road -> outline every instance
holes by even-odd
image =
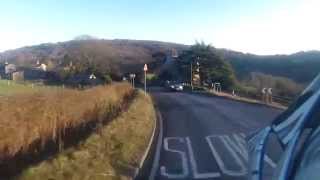
[[[235,179],[239,180],[246,179],[247,173],[248,156],[245,139],[246,135],[264,126],[272,121],[282,111],[260,105],[249,104],[218,97],[187,93],[156,91],[152,93],[157,107],[160,111],[162,118],[162,132],[163,136],[158,145],[158,149],[155,155],[153,162],[150,179],[162,180],[171,179],[216,179],[231,180]],[[270,178],[272,172],[275,168],[280,148],[272,148],[265,158],[266,165],[266,171],[265,176]]]

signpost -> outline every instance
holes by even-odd
[[[219,82],[215,82],[213,86],[214,90],[214,92],[220,93],[221,91],[221,84]]]
[[[129,75],[130,77],[131,83],[133,88],[135,88],[135,79],[136,75],[135,74],[131,74]]]
[[[148,69],[147,64],[145,64],[143,69],[144,73],[144,84],[145,94],[146,92],[146,84],[147,76],[146,78]]]
[[[268,88],[267,93],[268,91],[268,103],[272,104],[273,103],[272,94],[272,88]]]
[[[266,92],[267,88],[264,88],[261,90],[262,94],[262,101],[266,103],[267,102],[267,98],[266,95],[267,97]]]

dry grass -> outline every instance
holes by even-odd
[[[16,178],[22,180],[90,180],[123,179],[131,179],[134,171],[137,167],[141,157],[148,143],[155,121],[155,112],[153,108],[152,102],[150,97],[141,92],[139,92],[131,104],[127,112],[123,113],[109,124],[103,127],[101,133],[94,133],[83,142],[77,146],[66,150],[50,160],[45,161],[36,166],[30,168],[24,171],[21,176]]]
[[[109,86],[102,86],[82,91],[78,90],[64,89],[49,89],[6,97],[1,99],[0,104],[0,112],[1,116],[0,123],[0,159],[7,159],[14,156],[18,153],[22,153],[33,150],[29,148],[37,141],[44,145],[49,141],[61,141],[61,137],[65,134],[68,129],[79,127],[86,124],[91,121],[101,121],[114,109],[121,106],[124,100],[124,97],[129,96],[132,90],[128,84],[119,83]]]

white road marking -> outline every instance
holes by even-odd
[[[264,159],[272,168],[276,168],[277,166],[277,164],[273,162],[274,161],[270,158],[268,158],[270,157],[266,155],[265,154]]]
[[[246,135],[243,133],[238,134],[244,138],[246,138]]]
[[[163,120],[161,115],[160,112],[157,112],[157,117],[159,121],[159,134],[157,140],[155,156],[154,157],[152,166],[149,178],[147,179],[150,180],[154,180],[155,177],[159,166],[160,158],[160,154],[162,145],[163,133]]]
[[[237,144],[236,146],[231,140],[230,137],[226,136],[228,138],[226,138],[230,144],[231,145],[235,148],[234,149],[238,150],[238,151],[245,160],[248,161],[248,152],[246,146],[245,148],[246,144],[246,143],[244,139],[242,138],[237,134],[233,134],[234,139],[237,141],[234,141],[238,143]],[[265,162],[266,162],[273,168],[275,168],[277,166],[271,158],[267,155],[266,154],[264,158]],[[238,147],[240,148],[237,148]]]
[[[219,167],[224,174],[232,176],[244,176],[246,173],[246,169],[242,162],[234,151],[227,144],[225,140],[220,136],[212,135],[214,136],[208,136],[206,137],[207,143],[208,143],[212,153],[216,160]],[[237,162],[240,167],[240,171],[236,171],[227,169],[222,159],[217,151],[214,146],[211,140],[213,138],[220,138],[221,140],[225,145],[228,150],[232,155]]]
[[[205,137],[206,140],[210,148],[211,152],[215,159],[221,172],[213,172],[199,173],[195,155],[190,137],[167,137],[163,139],[164,147],[165,152],[174,153],[180,157],[181,161],[181,165],[182,171],[178,173],[169,173],[167,167],[163,166],[160,167],[160,175],[170,179],[174,179],[187,178],[190,174],[194,179],[217,178],[222,177],[222,174],[230,176],[244,176],[247,174],[248,152],[247,147],[247,143],[244,138],[246,136],[242,133],[238,134],[224,135],[212,135]],[[216,143],[222,144],[226,151],[220,152],[224,155],[231,156],[232,162],[225,163],[215,147],[214,146],[218,145]],[[171,148],[169,147],[174,141],[180,143],[186,144],[186,148],[185,151]],[[269,156],[265,155],[264,160],[270,167],[275,168],[276,164]],[[228,163],[232,163],[236,165],[235,169],[231,169],[227,167]],[[156,176],[149,176],[149,180],[151,180]],[[188,159],[190,163],[190,167],[188,163]],[[191,172],[188,170],[191,169]],[[155,172],[157,172],[157,168]]]
[[[192,148],[191,141],[189,137],[186,137],[186,140],[189,153],[190,158],[191,168],[193,174],[193,178],[197,179],[208,178],[216,178],[221,177],[221,174],[218,172],[203,173],[199,173],[197,168],[196,159],[195,161],[194,153]]]
[[[178,154],[180,156],[182,163],[182,173],[175,174],[167,172],[167,168],[165,166],[161,166],[160,171],[160,173],[161,175],[171,179],[186,178],[188,175],[189,171],[187,161],[186,153],[182,151],[170,148],[169,147],[169,141],[171,141],[175,140],[180,142],[181,143],[185,143],[184,138],[178,137],[166,137],[168,138],[164,138],[164,149],[169,152]]]
[[[242,176],[246,175],[247,171],[246,165],[244,163],[239,157],[238,155],[232,148],[228,143],[225,138],[227,136],[219,136],[219,138],[223,143],[233,157],[237,163],[239,165],[240,169],[237,173],[237,171],[230,171],[228,172],[233,172],[228,175],[238,176]],[[238,149],[237,147],[236,149]]]
[[[236,141],[232,141],[231,139],[232,138],[228,136],[224,136],[226,141],[228,142],[231,147],[232,145],[232,148],[236,150],[243,158],[246,162],[247,164],[248,160],[248,152],[245,146],[245,143],[244,145],[242,141],[241,143],[242,138],[236,134],[233,134],[234,140]]]

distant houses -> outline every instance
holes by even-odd
[[[0,75],[1,79],[6,79],[15,81],[32,80],[41,80],[46,79],[47,75],[47,66],[48,65],[44,64],[37,65],[33,67],[20,67],[14,64],[10,64],[6,62],[5,64],[0,64]]]
[[[16,81],[20,80],[24,80],[24,75],[23,71],[20,70],[16,65],[12,64],[5,63],[5,64],[0,66],[0,73],[1,79],[18,80]]]

